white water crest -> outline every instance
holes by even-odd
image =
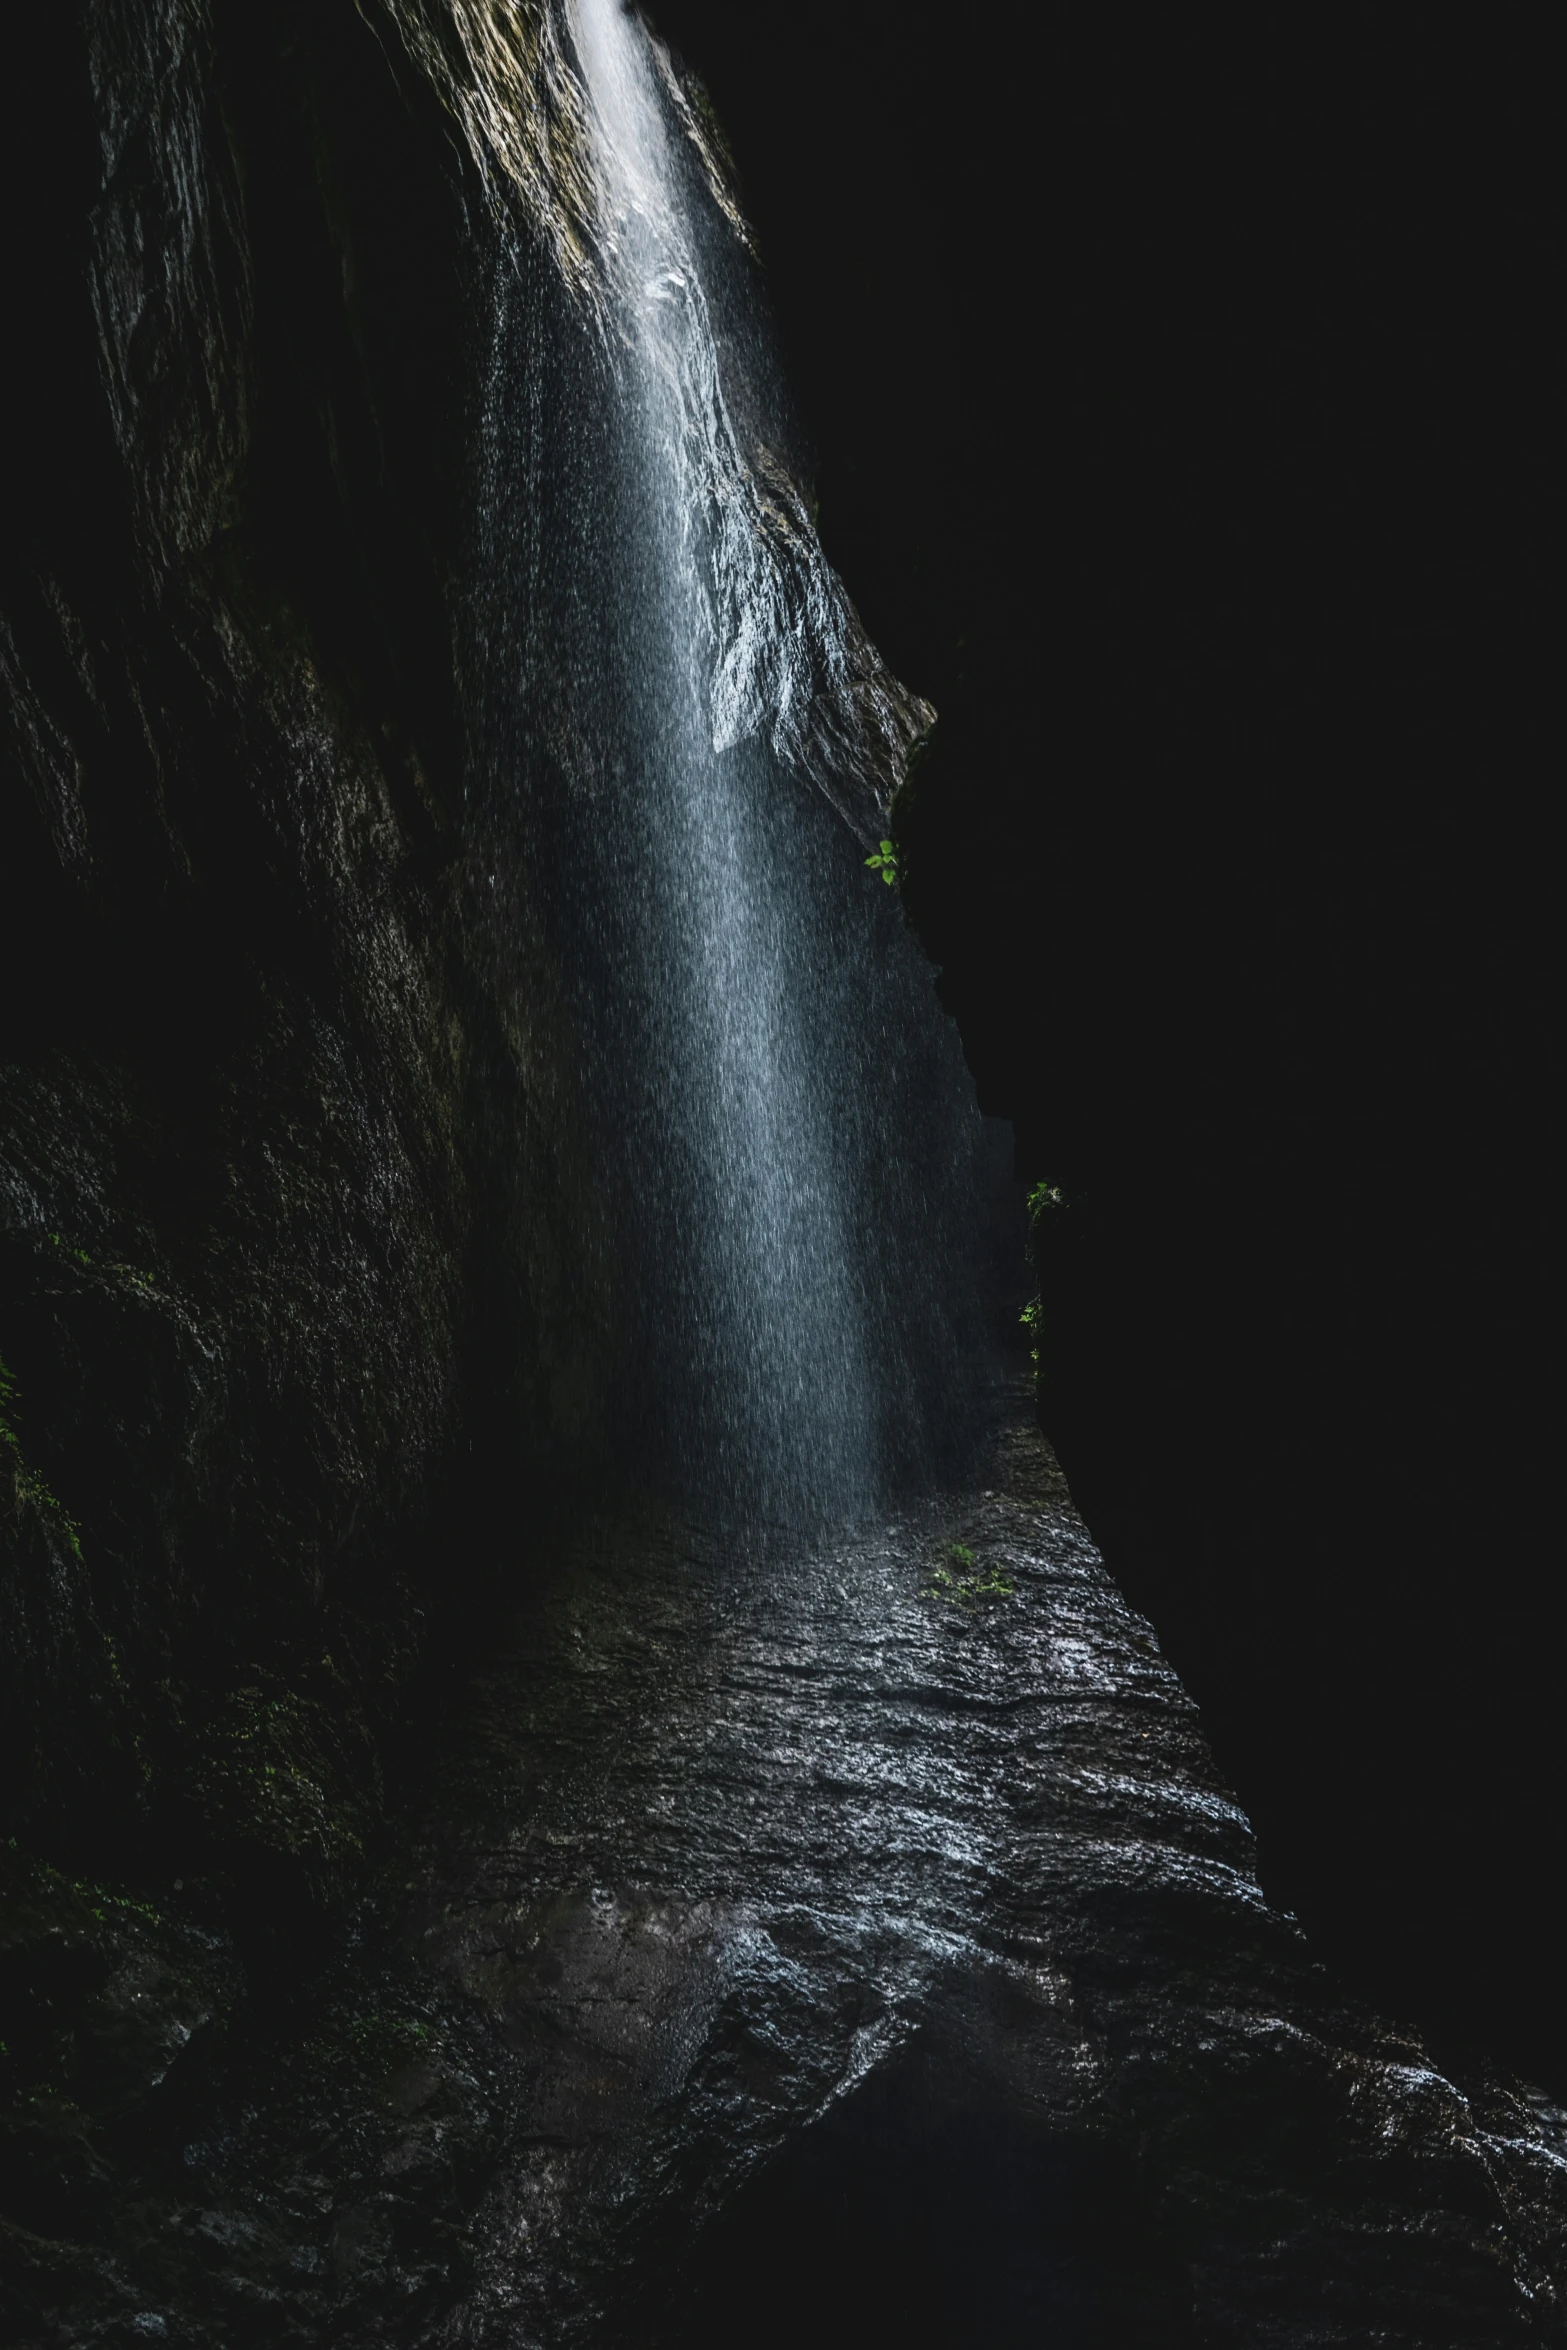
[[[499,281],[484,438],[479,601],[469,627],[464,698],[497,839],[520,810],[521,895],[546,933],[535,966],[549,972],[558,1069],[548,1116],[577,1135],[583,1261],[599,1265],[598,1298],[617,1433],[682,1497],[754,1523],[860,1516],[932,1452],[973,1353],[973,1204],[980,1125],[956,1040],[896,902],[863,865],[912,740],[931,715],[879,663],[821,550],[780,448],[791,435],[749,252],[671,60],[619,0],[568,0],[556,30],[554,103],[572,123],[573,269],[563,267],[555,233],[521,241]],[[505,846],[487,861],[498,908],[509,887]]]

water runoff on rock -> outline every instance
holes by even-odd
[[[684,1500],[758,1524],[852,1518],[939,1454],[977,1353],[976,1204],[987,1143],[955,1036],[895,898],[864,865],[909,752],[933,716],[884,669],[816,542],[745,232],[691,93],[642,20],[613,0],[572,0],[542,21],[562,142],[575,141],[575,215],[516,242],[499,286],[484,438],[482,594],[471,628],[469,699],[489,790],[522,810],[519,891],[547,933],[571,1113],[584,1137],[583,1258],[601,1264],[617,1439]]]

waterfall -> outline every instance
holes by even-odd
[[[957,1044],[896,904],[864,868],[864,852],[925,712],[880,666],[823,555],[785,455],[790,432],[749,253],[669,58],[620,0],[572,0],[558,26],[579,117],[590,299],[535,248],[500,289],[488,411],[478,730],[492,798],[522,808],[522,863],[560,993],[555,1015],[588,1192],[582,1258],[595,1263],[616,1432],[664,1484],[720,1515],[795,1525],[860,1516],[930,1454],[974,1356],[972,1229],[979,1122]]]

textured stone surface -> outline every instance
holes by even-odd
[[[521,1148],[515,980],[466,929],[447,572],[460,532],[464,272],[475,259],[458,159],[358,13],[130,1],[49,11],[28,28],[4,168],[22,256],[13,289],[18,346],[0,558],[0,1003],[0,1752],[7,1900],[0,2090],[7,2340],[60,2300],[89,2339],[138,2339],[127,2257],[156,2301],[163,2232],[241,2270],[236,2307],[268,2292],[266,2233],[236,2208],[216,2236],[192,2216],[183,2147],[237,2106],[296,1976],[341,1934],[382,1801],[383,1742],[442,1592],[484,1568],[462,1512],[506,1372],[489,1352],[491,1307],[514,1328],[559,1256]]]
[[[1109,1578],[1018,1395],[972,1485],[930,1499],[851,1541],[760,1557],[668,1518],[582,1522],[544,1545],[549,1568],[452,1694],[430,1755],[434,1790],[408,1810],[343,1949],[231,2068],[226,2095],[155,2110],[195,2055],[220,1958],[189,1925],[149,1920],[62,1885],[23,1885],[4,1960],[36,1985],[42,1942],[94,1972],[68,2078],[106,2066],[139,2126],[127,2139],[54,2098],[26,2119],[37,2183],[8,2267],[18,2343],[133,2342],[138,2318],[178,2344],[635,2345],[875,2337],[997,2350],[1014,2342],[1425,2350],[1561,2341],[1567,2117],[1515,2081],[1441,2069],[1418,2039],[1348,1999],[1257,1889],[1250,1829],[1212,1766],[1192,1704]],[[93,2249],[57,2235],[62,2196]]]
[[[7,1820],[103,1854],[145,1817],[158,1734],[256,1672],[314,1672],[352,1707],[409,1642],[408,1537],[455,1442],[475,1151],[464,1103],[484,1013],[460,975],[455,841],[422,766],[435,734],[419,688],[451,661],[437,637],[398,691],[350,646],[377,622],[372,597],[342,598],[325,626],[312,608],[336,567],[369,551],[350,459],[322,504],[312,470],[337,436],[396,439],[395,404],[334,380],[346,341],[370,364],[408,342],[408,315],[343,282],[373,194],[353,153],[298,164],[304,120],[330,102],[335,57],[217,47],[206,8],[132,5],[61,12],[38,95],[44,137],[90,166],[40,225],[69,399],[36,418],[6,540],[4,663],[13,723],[5,766],[5,1116],[0,1138],[0,1349],[14,1382],[15,1502],[4,1566]],[[451,232],[457,190],[438,163],[424,175],[425,199]],[[336,308],[313,275],[338,248]],[[406,474],[381,497],[407,506]]]
[[[975,1489],[923,1504],[876,1534],[807,1556],[738,1557],[690,1527],[590,1527],[565,1546],[539,1599],[473,1686],[445,1766],[459,1801],[428,1831],[419,1896],[400,1927],[408,1957],[456,1994],[512,2084],[516,2129],[476,2231],[479,2270],[463,2314],[415,2337],[481,2343],[722,2339],[764,2274],[769,2308],[852,2339],[855,2308],[913,2340],[986,2343],[1066,2336],[1110,2342],[1480,2344],[1559,2338],[1567,2169],[1563,2118],[1511,2085],[1447,2080],[1415,2038],[1347,2001],[1257,1889],[1251,1831],[1212,1766],[1192,1704],[1109,1579],[1019,1398]]]

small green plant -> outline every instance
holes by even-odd
[[[0,1357],[0,1454],[9,1457],[17,1498],[51,1519],[78,1562],[82,1559],[78,1527],[41,1476],[31,1469],[25,1459],[15,1418],[15,1406],[21,1393],[9,1368]]]
[[[166,1930],[166,1922],[160,1910],[152,1903],[84,1881],[71,1881],[70,1889],[87,1907],[98,1925],[123,1926],[130,1921],[160,1933]]]
[[[136,1290],[155,1296],[156,1286],[151,1277],[139,1268],[121,1261],[96,1259],[85,1250],[70,1243],[61,1232],[48,1232],[45,1237],[57,1254],[77,1266],[102,1278],[106,1276],[129,1284]]]
[[[268,1681],[233,1690],[199,1740],[193,1792],[209,1824],[224,1834],[284,1854],[305,1865],[347,1866],[362,1859],[365,1818],[341,1731],[325,1705]]]
[[[898,853],[892,840],[884,839],[880,842],[878,851],[864,860],[867,867],[880,873],[883,880],[888,886],[897,887],[901,877]]]
[[[994,1564],[977,1568],[974,1550],[965,1544],[953,1544],[948,1554],[952,1564],[934,1566],[922,1597],[956,1607],[970,1614],[979,1602],[1015,1596],[1015,1582]]]
[[[1061,1187],[1042,1179],[1034,1183],[1028,1194],[1026,1203],[1030,1230],[1026,1254],[1029,1262],[1035,1262],[1034,1230],[1047,1209],[1064,1209],[1068,1203]],[[1040,1358],[1040,1340],[1043,1323],[1043,1302],[1038,1290],[1022,1311],[1018,1319],[1030,1338],[1030,1359],[1037,1375]]]

